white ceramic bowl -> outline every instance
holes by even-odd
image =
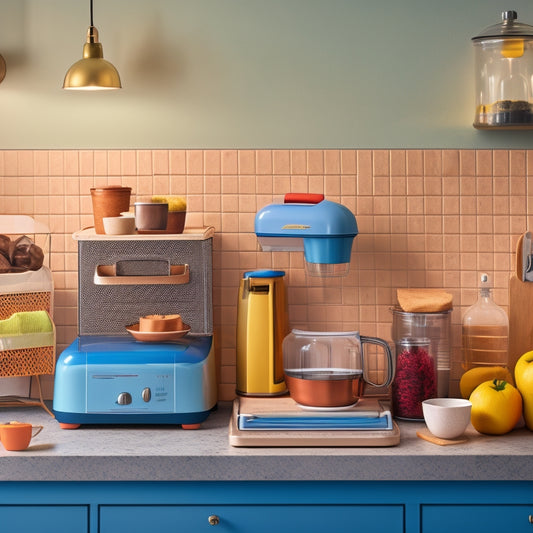
[[[445,439],[453,439],[463,434],[469,424],[472,406],[471,402],[465,399],[453,398],[434,398],[422,401],[422,408],[425,422],[430,432],[437,437]]]
[[[112,235],[122,235],[131,234],[135,233],[135,217],[130,217],[121,216],[119,217],[103,217],[103,223],[105,234]]]

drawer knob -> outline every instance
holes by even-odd
[[[220,522],[220,518],[216,515],[210,515],[208,518],[208,520],[209,524],[214,526],[219,524]]]
[[[533,515],[529,515],[528,517],[529,523],[533,524]]]

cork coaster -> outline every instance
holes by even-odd
[[[437,437],[432,434],[427,429],[423,429],[416,432],[417,436],[422,439],[435,444],[443,446],[450,445],[461,444],[467,442],[468,438],[464,436],[461,436],[454,439],[445,439]]]

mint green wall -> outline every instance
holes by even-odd
[[[0,87],[0,149],[95,148],[533,148],[533,132],[480,132],[471,127],[474,109],[474,79],[471,37],[500,19],[501,10],[516,9],[520,21],[533,24],[533,4],[528,0],[513,0],[512,5],[495,0],[95,0],[95,25],[99,30],[105,58],[113,62],[121,74],[124,90],[110,93],[80,93],[61,90],[64,73],[80,57],[89,21],[89,0],[0,0],[0,51],[7,61],[8,75]]]

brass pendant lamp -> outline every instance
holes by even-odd
[[[1,54],[0,57],[0,83],[4,80],[6,73],[6,63],[4,58]]]
[[[66,73],[63,85],[63,89],[74,90],[100,90],[121,89],[121,84],[119,74],[114,66],[103,58],[103,48],[98,38],[98,31],[93,24],[93,0],[90,0],[90,26],[87,32],[87,40],[83,47],[83,58],[72,65]]]

